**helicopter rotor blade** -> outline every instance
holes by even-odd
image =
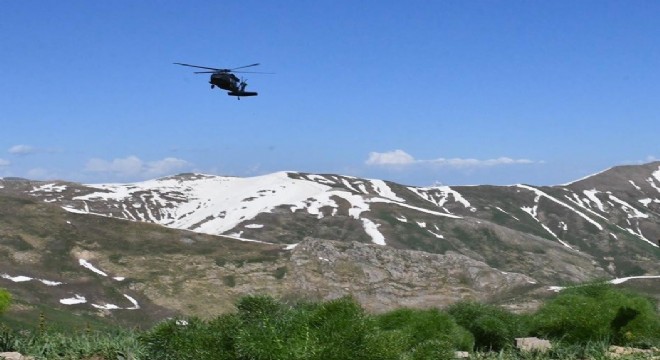
[[[256,66],[261,65],[258,63],[254,63],[256,64],[252,64],[243,66],[230,69],[228,70],[231,71],[244,68]]]
[[[219,71],[197,71],[192,73],[197,74],[203,74],[212,73],[216,73]]]
[[[208,67],[194,65],[176,62],[172,64],[175,64],[183,66],[198,68],[211,70],[220,71],[226,70],[228,69],[223,69]]]
[[[232,71],[230,72],[237,73],[244,73],[261,74],[274,74],[276,73],[270,72],[261,72],[245,71]]]

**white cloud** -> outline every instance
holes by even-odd
[[[0,157],[0,167],[9,166],[10,164],[11,163],[7,160],[1,159]]]
[[[177,171],[186,167],[190,165],[187,161],[171,157],[169,157],[164,159],[148,163],[146,167],[146,175],[151,176],[155,176],[170,175]]]
[[[86,164],[85,171],[90,172],[111,174],[118,177],[127,178],[143,178],[156,177],[165,175],[169,175],[190,165],[187,161],[171,157],[160,160],[149,162],[144,161],[135,156],[129,156],[127,157],[114,159],[110,161],[97,158],[90,159]]]
[[[405,165],[412,164],[418,162],[410,155],[402,150],[395,150],[389,152],[381,153],[375,152],[371,152],[366,162],[367,165]]]
[[[35,148],[31,146],[22,144],[17,145],[13,146],[7,151],[11,154],[18,155],[25,155],[32,154],[36,152]]]
[[[494,166],[521,164],[531,164],[536,162],[528,159],[514,159],[507,157],[502,157],[484,160],[468,158],[441,158],[426,160],[416,159],[411,155],[402,150],[395,150],[388,152],[381,153],[375,152],[371,152],[365,163],[369,165],[388,167],[398,167],[417,164],[422,165],[444,166],[448,167],[459,168],[490,167]]]

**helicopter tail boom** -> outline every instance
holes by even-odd
[[[257,96],[258,94],[259,93],[255,92],[237,91],[233,91],[226,93],[230,96],[245,97],[253,96]]]

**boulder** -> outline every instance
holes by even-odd
[[[20,353],[16,352],[1,352],[0,355],[0,359],[9,360],[34,360],[34,358],[30,356],[24,356]]]
[[[516,348],[522,351],[538,351],[543,352],[548,350],[551,348],[551,344],[549,340],[540,339],[535,337],[529,337],[525,338],[515,338],[516,344]]]

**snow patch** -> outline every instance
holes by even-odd
[[[652,203],[660,203],[660,199],[656,199],[647,198],[638,200],[643,206],[647,207]]]
[[[583,192],[588,199],[595,204],[596,204],[597,208],[602,212],[606,212],[602,202],[597,198],[596,194],[600,192],[595,189],[591,189],[593,190],[584,190]]]
[[[620,278],[614,279],[609,281],[610,284],[620,284],[626,282],[630,280],[639,279],[660,279],[660,276],[634,276],[632,277]]]
[[[525,189],[529,190],[535,193],[538,197],[542,196],[556,203],[569,209],[577,214],[589,222],[602,231],[603,229],[602,225],[592,219],[583,213],[579,211],[567,204],[545,193],[540,190],[530,186],[519,184],[515,186]]]
[[[647,218],[650,216],[648,215],[643,213],[624,201],[618,198],[611,194],[609,194],[609,198],[613,201],[621,205],[622,209],[628,214],[628,218]]]
[[[56,286],[64,284],[61,282],[42,279],[36,279],[26,276],[18,275],[20,276],[12,276],[8,274],[5,273],[0,275],[0,279],[1,278],[15,282],[19,283],[22,282],[26,282],[34,280],[38,281],[48,286]]]
[[[67,185],[60,185],[53,183],[48,183],[50,184],[45,184],[40,186],[36,186],[30,191],[31,193],[42,192],[50,193],[52,192],[56,192],[58,193],[63,192],[67,189]]]
[[[107,277],[108,275],[104,272],[95,267],[90,263],[87,261],[83,259],[79,259],[79,264],[84,267],[102,276]]]
[[[414,187],[408,187],[408,189],[423,199],[434,204],[440,208],[444,208],[445,203],[449,202],[449,196],[451,195],[454,201],[462,204],[466,208],[471,208],[471,204],[459,193],[448,186],[435,186],[433,187],[422,187],[418,188]]]
[[[629,180],[629,182],[636,190],[641,191],[642,191],[641,187],[640,187],[637,185],[631,180]]]
[[[384,181],[380,180],[369,180],[372,184],[376,192],[381,196],[388,199],[395,201],[402,202],[406,201],[402,198],[398,197]]]
[[[299,243],[294,243],[296,244],[292,244],[286,245],[285,250],[292,250],[299,245],[297,244]]]
[[[71,305],[82,304],[87,302],[86,298],[80,295],[76,294],[73,298],[69,298],[61,299],[58,301],[62,304],[67,305]]]
[[[374,203],[389,203],[415,210],[426,213],[439,216],[452,218],[457,219],[462,219],[463,217],[447,213],[443,213],[409,205],[404,203],[394,202],[390,200],[382,198],[374,198],[369,200],[369,202]]]
[[[439,234],[427,229],[428,232],[433,235],[437,238],[442,239],[444,239],[444,236],[440,234]]]
[[[510,216],[515,219],[515,220],[520,221],[517,217],[513,215],[499,207],[494,207],[498,210]]]
[[[380,225],[375,223],[369,219],[361,218],[365,232],[372,238],[372,242],[379,245],[386,245],[384,236],[377,230]]]

